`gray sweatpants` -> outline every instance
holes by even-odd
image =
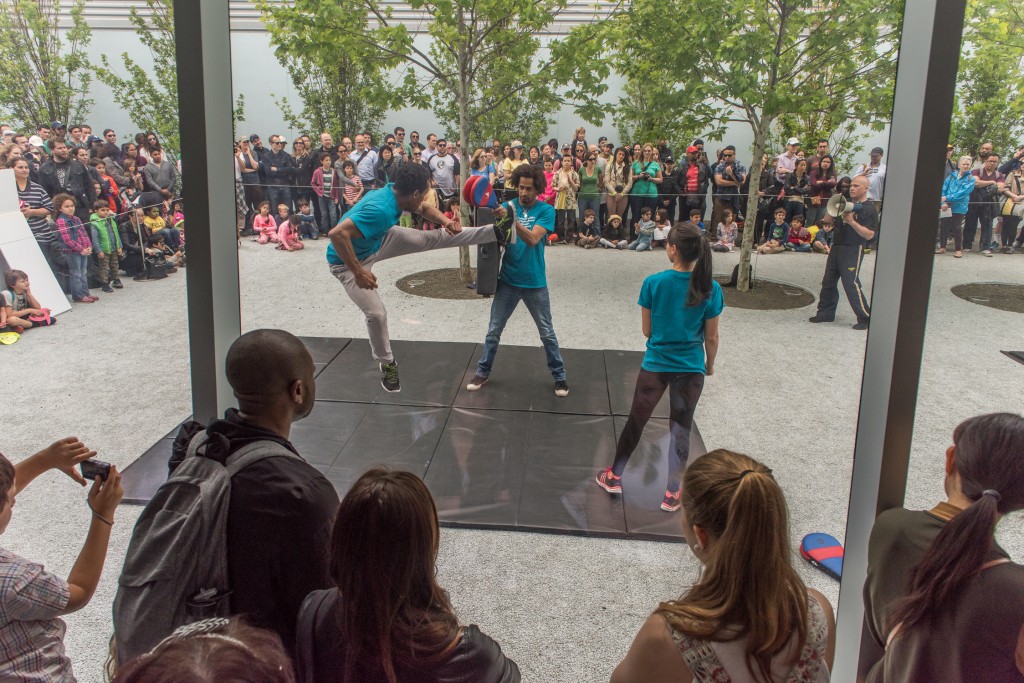
[[[430,250],[487,243],[497,241],[493,225],[478,227],[468,227],[453,236],[445,230],[420,231],[396,226],[387,232],[379,250],[359,262],[364,268],[371,271],[374,263],[396,257]],[[331,273],[341,282],[350,298],[360,309],[366,318],[370,346],[374,360],[379,363],[394,361],[389,338],[386,310],[377,289],[361,289],[356,283],[354,276],[345,265],[330,265]]]

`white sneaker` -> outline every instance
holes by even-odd
[[[985,249],[987,250],[982,251],[982,255],[983,255],[987,257],[992,257],[993,255],[991,251],[992,250]]]

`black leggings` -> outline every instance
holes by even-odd
[[[656,373],[641,369],[637,378],[634,396],[627,423],[619,438],[612,470],[616,476],[621,476],[628,461],[637,446],[644,428],[667,388],[669,389],[670,405],[670,430],[669,467],[667,490],[674,493],[680,489],[680,475],[688,460],[690,436],[695,410],[701,394],[704,382],[704,373]]]

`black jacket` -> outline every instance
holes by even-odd
[[[499,644],[472,625],[460,629],[457,645],[450,652],[446,660],[434,667],[398,668],[395,673],[399,683],[518,683],[521,679],[517,665],[503,654]],[[310,594],[307,604],[317,610],[300,619],[296,664],[299,681],[311,680],[320,683],[337,683],[343,680],[346,655],[346,649],[338,627],[336,612],[340,598],[337,589]],[[384,683],[385,679],[382,669],[361,661],[357,666],[355,679],[363,683]],[[312,640],[308,640],[303,628],[308,623],[312,625]]]
[[[662,200],[673,200],[683,193],[682,191],[685,184],[685,175],[680,175],[680,168],[676,166],[671,173],[663,170],[663,180],[659,189],[659,194]]]
[[[393,160],[385,164],[380,159],[376,166],[376,186],[379,188],[390,182],[394,182],[398,170],[401,162]],[[458,182],[458,176],[456,176],[456,182]]]
[[[707,165],[697,160],[698,174],[698,189],[697,194],[702,196],[706,194],[709,181],[709,169]],[[676,170],[679,180],[679,185],[681,192],[685,194],[686,188],[686,182],[689,165],[689,161],[684,161],[679,164]]]
[[[338,494],[324,475],[302,459],[277,457],[258,461],[232,477],[227,524],[227,551],[229,575],[232,590],[231,607],[232,614],[246,614],[253,625],[277,632],[291,655],[294,649],[296,617],[303,600],[311,591],[329,587],[329,545],[334,516],[339,505]],[[291,443],[273,433],[243,421],[236,410],[229,409],[222,420],[215,420],[206,428],[212,444],[204,451],[206,456],[222,462],[232,453],[249,443],[260,440],[274,441],[295,452]],[[169,469],[173,470],[184,458],[191,436],[204,428],[199,423],[190,422],[183,425],[174,443]]]
[[[57,194],[64,192],[75,198],[78,208],[91,211],[96,195],[92,180],[86,167],[79,161],[70,159],[62,165],[51,159],[41,165],[39,174],[40,184],[51,198]],[[63,184],[58,180],[57,171],[59,166],[67,166]]]
[[[295,174],[295,165],[293,157],[284,150],[267,153],[263,159],[263,165],[265,172],[265,176],[269,185],[276,186],[288,186],[293,183]],[[271,170],[275,168],[278,170]]]

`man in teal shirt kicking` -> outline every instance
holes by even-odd
[[[497,225],[462,229],[458,222],[445,216],[435,207],[423,203],[430,188],[430,170],[419,164],[402,164],[396,174],[395,181],[368,193],[328,233],[331,243],[326,251],[331,273],[341,282],[349,296],[366,317],[370,345],[374,360],[379,363],[382,387],[389,392],[400,392],[398,366],[392,353],[387,324],[387,312],[377,290],[377,280],[371,271],[374,263],[389,258],[435,249],[479,244],[497,241],[510,246],[517,242],[511,220],[499,221]],[[443,230],[421,231],[397,227],[402,211],[420,213],[427,221],[442,225]]]

